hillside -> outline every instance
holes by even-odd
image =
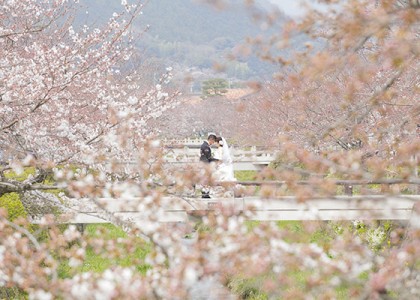
[[[260,31],[257,25],[252,22],[250,18],[250,11],[245,8],[241,0],[230,1],[230,4],[224,10],[217,10],[198,1],[188,0],[152,0],[147,2],[143,10],[143,15],[137,21],[137,26],[144,27],[146,24],[150,24],[149,34],[162,40],[170,42],[188,42],[201,44],[205,44],[222,37],[227,38],[237,42],[244,39],[247,36],[258,34]],[[91,20],[99,20],[103,21],[115,11],[119,11],[122,8],[120,0],[81,0],[80,3],[87,6]],[[259,0],[265,2],[265,0]]]
[[[228,77],[243,79],[271,74],[273,67],[252,57],[245,61],[223,61],[236,45],[244,41],[247,36],[255,36],[261,32],[257,25],[251,19],[251,11],[243,6],[243,1],[239,0],[229,1],[230,5],[222,10],[217,10],[208,5],[190,0],[151,0],[146,5],[140,18],[136,21],[135,26],[139,31],[150,25],[147,35],[138,41],[138,47],[145,50],[148,56],[159,58],[164,62],[168,62],[178,64],[186,68],[210,69],[216,61],[225,63]],[[80,0],[81,5],[87,6],[89,22],[96,23],[104,22],[115,11],[121,11],[121,0]],[[260,0],[261,4],[268,5],[267,0]],[[260,5],[254,8],[253,12],[257,9],[265,9]],[[87,19],[86,15],[82,15],[83,19]]]

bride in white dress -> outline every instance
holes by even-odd
[[[214,174],[218,181],[236,181],[236,178],[234,177],[233,162],[228,145],[225,139],[222,137],[217,139],[216,143],[217,148],[214,154],[214,158],[218,159],[219,163],[216,170]]]

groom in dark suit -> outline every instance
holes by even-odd
[[[218,160],[212,157],[211,150],[210,146],[215,143],[216,139],[216,135],[212,133],[209,133],[208,138],[206,141],[204,141],[200,148],[200,161],[207,163],[209,163],[213,161],[218,161]]]
[[[206,141],[204,141],[200,148],[200,161],[207,163],[218,161],[218,159],[213,158],[211,153],[211,149],[210,146],[215,143],[217,136],[213,133],[209,133]],[[209,192],[210,194],[209,188],[205,187],[202,190],[202,198],[210,198]]]

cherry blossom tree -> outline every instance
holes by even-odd
[[[395,295],[402,298],[418,298],[419,254],[420,244],[418,223],[413,222],[409,231],[391,233],[386,246],[378,247],[384,232],[368,231],[366,240],[356,231],[361,225],[355,221],[347,231],[337,226],[326,244],[303,243],[294,231],[283,230],[274,222],[249,223],[253,209],[238,212],[226,204],[201,216],[203,226],[188,240],[183,226],[159,224],[157,217],[165,206],[171,204],[172,196],[197,183],[211,183],[210,168],[169,170],[163,164],[160,143],[148,137],[150,122],[175,103],[163,88],[171,74],[162,75],[162,83],[143,91],[135,82],[140,75],[122,68],[131,51],[129,28],[133,19],[141,10],[141,5],[133,6],[121,1],[126,14],[113,16],[103,29],[77,28],[72,24],[73,12],[68,1],[2,1],[0,36],[1,49],[0,100],[3,166],[0,185],[2,193],[35,191],[47,202],[52,187],[62,189],[60,197],[53,196],[63,206],[75,199],[79,205],[92,204],[96,213],[108,221],[123,228],[128,233],[124,237],[106,240],[106,233],[100,230],[94,235],[83,235],[71,225],[62,230],[54,224],[53,216],[44,216],[36,229],[24,218],[11,221],[4,210],[0,210],[0,288],[13,288],[32,299],[120,299],[160,299],[233,298],[235,280],[257,281],[258,291],[266,298],[337,298],[340,293],[348,298],[378,299]],[[281,179],[287,181],[287,187],[278,192],[306,201],[320,194],[332,195],[334,188],[328,178],[344,176],[355,179],[385,178],[389,169],[399,178],[410,179],[418,166],[411,157],[419,151],[418,137],[414,141],[412,120],[418,117],[418,79],[413,71],[418,64],[418,3],[391,0],[377,1],[376,5],[354,0],[326,12],[310,9],[302,20],[285,25],[283,35],[272,40],[275,47],[287,45],[287,36],[302,31],[313,38],[323,39],[321,45],[296,54],[292,62],[276,59],[289,67],[280,80],[262,92],[264,106],[259,106],[271,121],[283,116],[270,130],[271,135],[290,134],[282,143],[279,169],[270,168],[260,174],[261,179]],[[386,144],[398,154],[397,158],[373,157],[362,165],[363,152],[353,148],[342,152],[329,148],[331,142],[347,145],[354,139],[361,139],[363,148]],[[134,259],[129,266],[113,264],[100,272],[83,270],[88,251],[109,259],[130,258],[138,249],[149,249],[145,259]],[[142,216],[140,221],[117,217],[102,199],[111,198],[121,208],[136,208]],[[21,182],[7,177],[9,169],[18,172],[31,164],[41,171]],[[54,186],[47,185],[42,170],[52,170]],[[314,222],[306,222],[302,224],[308,232],[315,232]],[[311,179],[308,186],[297,185],[302,176]],[[395,125],[385,132],[380,125],[384,122]],[[67,265],[70,270],[65,276],[59,271]],[[261,124],[263,118],[258,110],[250,116],[258,116]],[[294,168],[281,168],[289,163],[295,163]],[[417,205],[412,214],[418,217]],[[124,160],[135,164],[121,164]]]
[[[160,83],[154,87],[145,89],[140,82],[143,69],[130,70],[127,63],[135,50],[132,43],[134,36],[129,32],[134,19],[141,11],[143,4],[130,5],[126,4],[122,7],[126,12],[121,14],[115,13],[103,28],[91,28],[86,24],[77,29],[73,23],[77,9],[76,5],[67,1],[42,2],[32,1],[8,1],[3,4],[1,17],[2,25],[0,39],[2,46],[0,80],[1,110],[2,160],[6,164],[1,173],[12,167],[18,172],[22,165],[42,166],[36,176],[26,183],[25,189],[33,189],[32,183],[41,183],[47,170],[59,164],[74,162],[80,164],[92,159],[92,153],[96,157],[106,154],[108,159],[118,155],[127,156],[120,151],[113,152],[119,131],[130,129],[132,133],[130,138],[133,147],[150,132],[147,123],[173,104],[168,94],[164,92],[162,87],[171,77],[170,70],[162,76]],[[3,191],[21,191],[22,187],[17,186],[3,178]]]
[[[377,143],[386,144],[387,151],[404,138],[413,140],[418,122],[418,105],[416,100],[418,91],[418,76],[416,72],[418,65],[418,23],[415,17],[418,13],[418,6],[416,2],[404,1],[376,1],[376,3],[360,3],[360,1],[350,1],[329,9],[325,8],[325,12],[313,9],[300,22],[292,21],[285,26],[284,39],[272,37],[271,47],[265,47],[262,55],[280,63],[279,80],[273,82],[260,97],[260,104],[275,107],[271,112],[278,113],[277,121],[272,128],[282,132],[288,127],[295,132],[294,139],[304,138],[306,144],[321,148],[333,144],[345,149],[358,146],[381,150]],[[307,35],[306,51],[297,51],[293,56],[275,55],[277,49],[288,49],[290,40],[296,35],[303,32]]]

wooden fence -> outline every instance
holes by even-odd
[[[249,219],[265,221],[280,220],[337,220],[374,219],[407,220],[419,217],[413,208],[420,206],[420,195],[390,195],[339,195],[324,197],[314,197],[305,201],[295,196],[287,196],[275,198],[269,197],[240,197],[205,199],[192,197],[172,196],[163,197],[159,207],[154,214],[155,221],[162,222],[188,222],[191,218],[222,210],[229,210],[236,214],[244,213]],[[68,207],[68,212],[57,217],[56,222],[61,223],[108,223],[107,215],[111,213],[115,217],[139,223],[149,222],[148,217],[151,211],[138,209],[144,199],[138,198],[126,199],[104,198],[93,201],[89,199],[74,199],[74,205]],[[350,186],[407,184],[420,185],[420,180],[388,179],[390,180],[336,180],[332,182],[338,186]],[[227,187],[240,185],[245,186],[281,186],[290,183],[283,181],[269,181],[257,182],[245,181],[243,182],[220,182],[216,184]],[[313,183],[309,181],[297,181],[292,184],[307,185]],[[38,223],[40,219],[33,219],[32,223]],[[100,207],[106,207],[106,214]]]

